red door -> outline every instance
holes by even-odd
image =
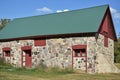
[[[31,68],[32,64],[31,51],[32,50],[27,50],[23,51],[25,52],[25,67],[27,68]]]

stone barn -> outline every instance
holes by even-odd
[[[48,67],[53,67],[66,68],[70,67],[84,72],[93,73],[105,73],[118,72],[118,70],[114,65],[114,41],[117,41],[116,35],[111,15],[109,6],[107,5],[101,5],[103,6],[99,6],[88,8],[63,12],[50,14],[35,16],[21,18],[17,18],[11,21],[5,28],[0,31],[0,56],[4,58],[8,62],[12,64],[13,66],[18,67],[34,68],[43,64]]]

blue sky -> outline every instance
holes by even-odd
[[[110,5],[113,20],[117,36],[120,31],[120,0],[0,0],[0,19],[2,18],[6,18],[11,19],[24,17],[31,16],[41,15],[46,14],[59,12],[64,11],[73,10],[85,8],[96,6],[107,4],[109,4],[109,7]]]

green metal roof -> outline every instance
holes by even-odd
[[[108,5],[102,5],[104,6],[100,6],[88,8],[85,9],[75,10],[64,12],[51,14],[35,16],[22,18],[17,18],[10,22],[5,28],[0,31],[0,39],[5,39],[16,38],[32,36],[47,35],[61,34],[76,33],[82,33],[93,32],[97,32],[98,29],[100,25],[107,8],[108,8]]]

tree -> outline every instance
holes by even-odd
[[[0,30],[4,28],[6,25],[6,24],[10,22],[10,19],[1,19],[0,22]]]
[[[120,33],[119,31],[118,40],[119,41],[115,42],[114,50],[115,48],[114,59],[116,63],[120,63]]]
[[[120,33],[119,31],[118,40],[120,43]]]

